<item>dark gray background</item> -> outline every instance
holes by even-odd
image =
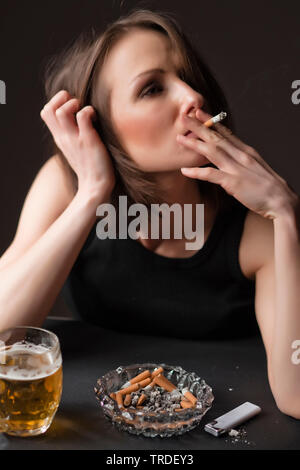
[[[230,104],[236,125],[236,134],[247,143],[257,149],[261,156],[300,194],[299,124],[300,106],[292,103],[292,82],[300,78],[300,35],[299,30],[300,2],[295,0],[281,1],[270,0],[246,2],[238,0],[214,1],[190,0],[180,1],[168,0],[146,1],[96,0],[85,1],[55,0],[40,3],[30,0],[25,1],[1,1],[0,38],[0,79],[5,81],[7,89],[7,105],[0,105],[0,152],[1,158],[0,189],[0,211],[1,221],[0,242],[0,255],[5,251],[13,239],[24,200],[37,171],[50,156],[45,140],[45,129],[39,113],[45,103],[42,78],[45,63],[50,55],[60,51],[84,30],[94,27],[97,31],[135,6],[166,11],[174,13],[187,34],[195,43],[223,88]],[[51,315],[70,315],[60,295],[52,310]]]

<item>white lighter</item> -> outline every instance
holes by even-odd
[[[217,437],[233,428],[235,426],[249,419],[262,411],[260,407],[249,402],[246,402],[241,405],[237,407],[232,410],[209,423],[205,425],[204,429],[209,433]]]

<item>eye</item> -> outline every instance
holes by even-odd
[[[162,87],[158,84],[154,82],[153,82],[148,86],[146,86],[141,95],[141,97],[148,96],[150,96],[154,94],[157,94],[157,92],[161,92],[162,91]],[[151,92],[155,91],[154,92],[154,93]]]

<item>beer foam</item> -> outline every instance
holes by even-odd
[[[53,355],[48,348],[41,345],[37,345],[22,341],[15,344],[1,353],[6,356],[6,360],[2,362],[2,366],[0,363],[0,378],[5,379],[23,381],[35,379],[36,380],[45,378],[48,376],[53,374],[58,370],[62,363],[61,357],[54,359]],[[15,362],[12,366],[4,364],[12,359]]]

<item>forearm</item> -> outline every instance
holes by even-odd
[[[300,340],[300,242],[299,219],[298,209],[288,210],[285,215],[280,216],[274,219],[274,235],[276,294],[276,307],[270,368],[271,367],[275,391],[278,402],[283,404],[283,407],[289,403],[292,410],[298,400],[298,411],[300,419],[300,365],[295,364],[292,360],[292,343],[296,340]]]
[[[67,277],[93,225],[96,221],[96,209],[102,200],[92,197],[77,193],[69,205],[42,236],[18,259],[2,269],[0,273],[0,330],[14,326],[23,324],[35,326],[41,325],[49,312]],[[106,198],[103,193],[103,202]]]

